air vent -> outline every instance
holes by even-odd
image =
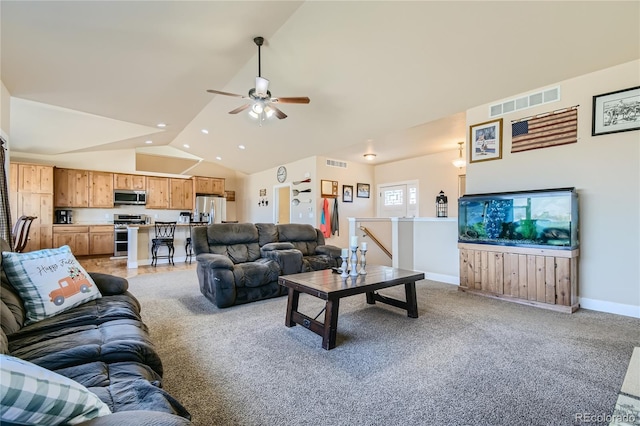
[[[547,103],[556,102],[560,100],[560,86],[555,87],[536,92],[517,98],[507,100],[498,104],[490,105],[489,110],[490,117],[495,117],[530,108]]]
[[[332,167],[347,168],[347,163],[343,161],[342,161],[327,159],[326,161],[326,165]]]

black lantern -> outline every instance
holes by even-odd
[[[447,217],[447,208],[448,210],[447,198],[442,190],[436,198],[436,216],[439,217]]]

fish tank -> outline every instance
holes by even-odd
[[[458,243],[467,243],[542,248],[548,248],[572,250],[578,248],[578,195],[574,187],[553,189],[467,195],[458,198]]]

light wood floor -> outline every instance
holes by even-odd
[[[121,277],[127,278],[138,275],[154,273],[161,273],[173,271],[196,269],[196,261],[193,259],[191,264],[185,262],[181,260],[174,260],[175,265],[161,264],[155,267],[151,266],[140,266],[136,269],[131,269],[127,268],[127,259],[111,259],[107,256],[103,257],[78,257],[77,259],[87,272],[100,272],[110,274]]]

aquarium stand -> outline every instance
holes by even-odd
[[[531,248],[480,244],[459,243],[460,257],[460,291],[567,313],[572,313],[579,309],[577,292],[578,286],[578,271],[579,249],[567,250]]]

